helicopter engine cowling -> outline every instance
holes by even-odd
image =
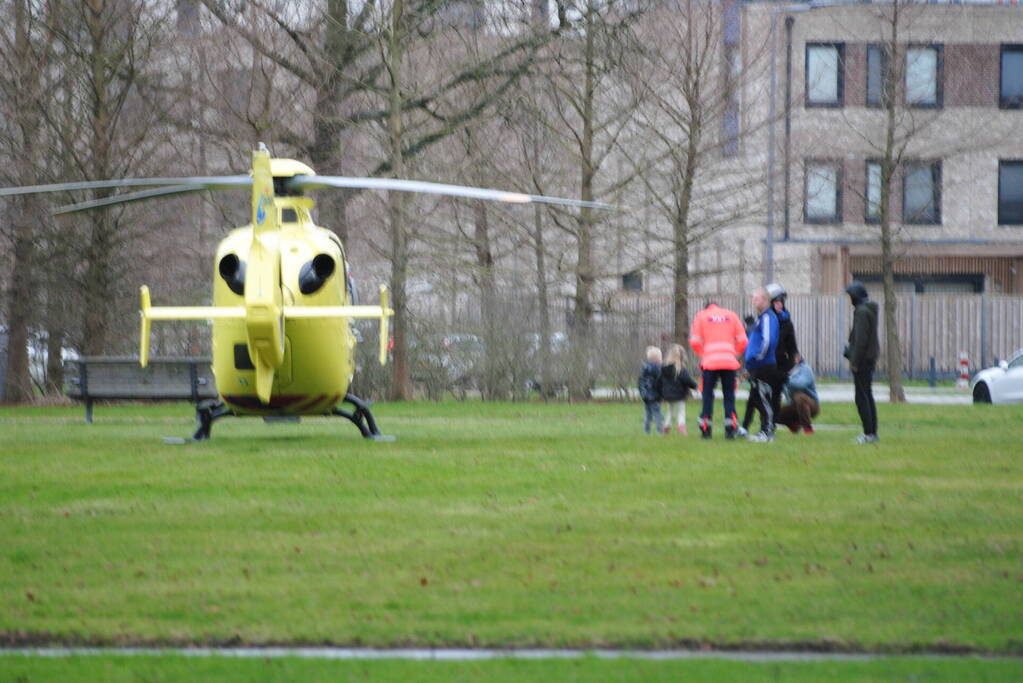
[[[304,295],[310,295],[318,291],[333,274],[336,266],[333,258],[327,254],[321,253],[301,266],[298,278],[300,292]]]
[[[240,296],[244,296],[245,289],[244,285],[245,279],[246,264],[234,253],[230,253],[221,258],[218,265],[218,272],[232,292]]]

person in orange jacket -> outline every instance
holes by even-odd
[[[734,439],[738,421],[735,413],[735,377],[740,365],[738,358],[746,349],[748,342],[744,326],[735,312],[720,307],[710,301],[705,309],[697,313],[692,323],[689,341],[691,348],[700,358],[700,366],[702,373],[702,391],[703,405],[699,423],[702,438],[711,439],[714,389],[719,377],[722,381],[724,398],[725,426],[725,438]]]

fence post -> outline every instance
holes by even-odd
[[[911,295],[910,306],[910,328],[909,351],[909,379],[913,381],[915,373],[915,359],[917,304],[917,295],[914,287],[914,290]]]
[[[937,378],[936,377],[936,360],[934,356],[931,356],[929,360],[929,371],[928,384],[932,388],[936,387]]]
[[[814,300],[814,329],[821,330],[821,315],[820,311],[821,305],[821,297],[817,296]],[[814,355],[814,367],[819,372],[821,368],[820,361],[820,341],[821,335],[819,331],[818,333],[814,335],[814,344],[815,348]]]
[[[980,333],[981,339],[981,349],[980,355],[981,363],[979,367],[984,368],[988,366],[987,358],[988,356],[990,316],[988,311],[989,303],[986,288],[981,294],[981,329]]]
[[[837,345],[836,343],[837,363],[837,377],[842,380],[845,376],[845,368],[844,357],[842,353],[844,336],[843,333],[845,326],[846,309],[840,297],[838,304],[838,330],[836,335]]]

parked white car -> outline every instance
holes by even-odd
[[[1013,354],[1008,361],[1003,360],[997,366],[985,369],[976,373],[971,382],[971,388],[974,403],[1008,403],[1023,402],[1023,348]]]

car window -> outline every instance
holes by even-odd
[[[1009,363],[1009,368],[1023,368],[1023,354],[1021,354],[1012,359]]]

